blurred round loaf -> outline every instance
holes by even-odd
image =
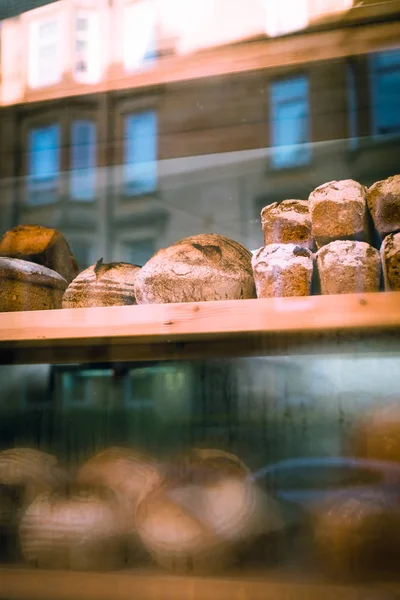
[[[366,200],[367,190],[364,186],[353,180],[341,180],[328,182],[316,188],[309,196],[310,210],[312,225],[312,231],[318,248],[335,240],[359,240],[363,241],[367,239],[367,205]]]
[[[166,303],[179,302],[193,302],[251,298],[255,298],[255,289],[251,265],[251,253],[240,244],[232,240],[216,234],[200,234],[179,241],[167,248],[159,251],[147,262],[138,274],[135,284],[135,291],[138,304]]]
[[[380,253],[381,257],[384,279],[386,291],[400,291],[400,232],[387,235],[382,244]]]
[[[103,264],[101,259],[94,265],[85,270],[76,277],[69,285],[64,295],[62,303],[62,308],[76,308],[130,305],[136,304],[134,285],[137,275],[140,270],[138,266],[126,263],[115,263]]]
[[[137,511],[137,522],[138,532],[144,545],[159,565],[178,573],[208,573],[220,570],[235,561],[244,548],[266,533],[280,528],[282,524],[278,509],[274,501],[261,492],[251,481],[246,468],[237,458],[219,451],[208,450],[194,452],[180,459],[176,469],[172,469],[159,486],[154,488],[141,499]]]
[[[57,309],[61,308],[62,298],[67,285],[66,280],[56,272],[42,266],[24,260],[9,258],[0,258],[0,312],[28,311]]]
[[[0,256],[21,259],[41,265],[59,273],[68,283],[74,279],[79,271],[77,263],[65,238],[57,230],[36,225],[19,225],[5,233],[0,243]]]
[[[398,496],[391,495],[377,487],[363,490],[346,490],[321,506],[315,517],[313,528],[317,551],[322,563],[328,571],[337,576],[365,576],[394,566],[397,571],[400,554],[400,506]]]
[[[311,251],[304,247],[293,244],[270,244],[262,248],[253,253],[252,262],[254,277],[258,298],[297,296],[305,296],[310,295],[313,271],[313,255]]]
[[[381,272],[381,265],[379,252],[367,243],[358,241],[338,240],[323,246],[317,253],[317,262],[320,285],[322,294],[340,294],[364,292],[375,292],[379,291]]]
[[[77,483],[93,486],[103,486],[112,490],[116,495],[119,502],[128,527],[135,528],[135,514],[137,503],[146,490],[159,482],[159,473],[158,466],[154,458],[142,452],[129,448],[110,447],[103,450],[84,463],[77,472]]]
[[[118,512],[118,504],[110,490],[92,490],[78,487],[67,491],[47,492],[39,495],[27,509],[21,520],[20,527],[20,541],[23,557],[31,565],[42,568],[82,570],[108,570],[123,567],[125,559],[123,531]]]
[[[368,189],[367,202],[375,227],[381,238],[384,238],[386,235],[400,231],[400,175],[396,175],[377,182]]]
[[[264,238],[264,246],[274,243],[279,244],[293,244],[313,250],[314,244],[312,233],[311,220],[308,201],[301,200],[289,199],[279,203],[275,202],[264,207],[261,212],[261,220]]]
[[[396,462],[400,463],[400,402],[392,402],[383,406],[377,407],[366,413],[355,425],[350,437],[350,450],[356,457],[374,460]]]

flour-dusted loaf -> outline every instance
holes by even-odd
[[[255,289],[251,264],[251,253],[240,244],[232,240],[216,234],[200,234],[179,241],[167,248],[159,251],[147,262],[138,274],[135,284],[135,293],[138,304],[142,304],[243,299],[255,297]]]
[[[17,258],[35,263],[43,266],[55,271],[61,275],[68,283],[77,276],[79,271],[77,263],[65,238],[56,230],[36,225],[19,225],[5,233],[0,243],[0,256],[12,258]]]
[[[357,240],[366,241],[368,237],[367,204],[366,205],[367,190],[364,186],[353,180],[341,180],[328,182],[316,188],[309,196],[310,210],[312,225],[312,231],[318,248],[335,240]]]
[[[92,489],[80,486],[40,494],[29,506],[20,521],[20,541],[23,558],[30,564],[37,567],[46,568],[80,570],[108,570],[123,567],[125,563],[125,546],[123,528],[120,518],[118,504],[113,493],[106,489]]]
[[[306,296],[310,294],[313,271],[313,255],[309,249],[293,244],[270,244],[256,251],[252,258],[252,264],[258,299],[259,298],[293,296]]]
[[[379,290],[381,273],[381,266],[379,252],[367,243],[359,241],[339,240],[322,247],[317,253],[317,263],[320,285],[322,294],[341,294],[363,292],[375,292]]]
[[[23,260],[11,258],[6,258],[0,257],[0,312],[26,311],[56,309],[61,308],[62,298],[67,286],[66,280],[56,272],[37,264]]]
[[[138,266],[126,263],[114,263],[104,264],[100,259],[98,262],[82,272],[70,283],[64,295],[62,303],[62,308],[77,308],[106,306],[129,305],[136,304],[134,285],[137,275],[140,270]]]
[[[312,235],[311,220],[308,201],[301,200],[289,199],[278,203],[276,202],[263,208],[261,212],[261,220],[265,246],[274,243],[291,243],[308,248],[312,250],[314,245],[314,241]]]
[[[376,182],[368,190],[367,200],[369,209],[372,216],[375,227],[382,239],[390,233],[400,231],[400,175],[395,175],[385,180]]]
[[[384,240],[381,247],[381,257],[386,291],[387,290],[400,291],[400,232],[393,234],[389,234]]]

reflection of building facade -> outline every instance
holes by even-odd
[[[106,260],[126,260],[142,264],[157,248],[183,236],[202,231],[216,231],[237,239],[252,249],[261,244],[259,210],[265,203],[290,197],[306,198],[315,186],[327,180],[351,177],[368,184],[398,171],[400,80],[400,53],[398,46],[399,1],[352,6],[350,0],[254,0],[250,1],[207,0],[196,4],[172,0],[61,0],[2,23],[1,129],[3,156],[1,165],[2,205],[0,227],[2,231],[19,222],[33,222],[56,227],[67,236],[83,268],[101,256]]]

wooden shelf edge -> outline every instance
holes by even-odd
[[[51,571],[41,571],[30,569],[0,569],[0,599],[9,600],[100,600],[130,600],[134,598],[138,600],[234,600],[278,600],[282,598],[286,600],[338,600],[361,600],[367,597],[371,599],[398,597],[399,585],[346,585],[322,581],[309,581],[282,573],[269,576],[265,574],[257,577],[208,578],[194,577],[180,577],[157,572],[137,574],[133,572],[91,573]]]
[[[317,347],[324,339],[347,341],[354,335],[362,335],[367,342],[380,334],[391,335],[394,346],[400,342],[400,292],[384,293],[263,299],[177,304],[150,305],[28,312],[0,313],[0,364],[19,363],[104,362],[132,360],[168,360],[209,356],[254,355],[281,346],[285,352],[293,344],[307,351],[314,341]]]

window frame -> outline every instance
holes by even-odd
[[[370,124],[372,137],[379,140],[383,138],[388,139],[392,138],[393,139],[400,137],[400,121],[399,124],[399,131],[389,132],[387,133],[378,131],[379,127],[378,126],[378,85],[379,75],[377,67],[374,63],[379,55],[393,53],[397,52],[399,55],[399,65],[398,69],[400,73],[400,48],[384,50],[371,53],[368,57],[368,65],[370,85],[370,103],[371,108],[370,113]]]
[[[152,108],[129,111],[122,115],[122,187],[124,198],[136,198],[144,196],[152,196],[157,193],[159,182],[158,164],[159,144],[158,142],[159,138],[158,132],[159,128],[159,122],[157,110]],[[154,186],[150,189],[140,189],[136,192],[130,189],[128,185],[134,185],[133,180],[129,182],[127,177],[127,173],[129,166],[133,166],[135,162],[129,162],[127,158],[127,150],[128,134],[127,136],[128,119],[137,117],[149,114],[153,115],[155,127],[155,144],[154,161],[150,161],[154,164]]]
[[[29,24],[28,37],[28,84],[31,89],[35,90],[56,85],[60,83],[62,79],[61,49],[62,45],[62,29],[59,15],[53,14],[33,21]],[[46,46],[55,45],[54,56],[55,65],[53,78],[41,80],[40,75],[41,68],[40,65],[40,48]],[[56,31],[54,35],[54,41],[45,43],[40,41],[40,28],[49,23],[56,23]]]
[[[58,200],[60,195],[61,173],[62,129],[61,124],[55,120],[47,123],[33,124],[26,129],[26,170],[25,200],[24,204],[28,207],[51,205],[55,204]],[[57,157],[58,169],[54,178],[54,185],[40,185],[40,181],[34,183],[34,176],[31,172],[31,156],[33,153],[31,143],[31,137],[33,132],[53,128],[56,132],[58,144],[54,147],[57,149]],[[42,194],[47,191],[54,195],[54,199],[49,201],[39,202],[32,202],[31,197],[35,194]]]
[[[158,50],[159,46],[157,22],[157,14],[155,0],[133,0],[123,5],[122,10],[122,21],[121,25],[122,43],[122,60],[124,71],[130,74],[140,73],[154,68],[158,58]],[[138,52],[136,57],[132,59],[132,49],[133,47],[131,41],[134,37],[134,27],[131,25],[134,20],[134,12],[139,10],[142,6],[147,6],[152,11],[150,16],[152,32],[151,50],[145,52],[140,59]],[[128,41],[127,30],[133,33],[131,37]],[[143,19],[137,19],[142,23]]]
[[[96,201],[96,199],[98,192],[98,184],[97,171],[98,167],[97,152],[98,130],[98,124],[96,119],[86,115],[79,116],[73,115],[70,120],[69,127],[69,170],[68,193],[70,200],[76,202],[84,204],[90,204]],[[91,197],[79,197],[74,194],[74,189],[73,177],[79,169],[74,167],[74,148],[77,148],[74,144],[74,125],[80,124],[84,123],[92,125],[93,140],[89,146],[93,146],[91,151],[92,153],[93,165],[88,167],[87,170],[94,172],[90,175],[93,177],[93,192]]]

